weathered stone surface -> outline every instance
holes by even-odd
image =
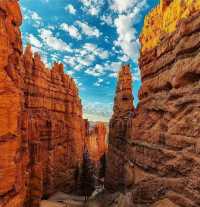
[[[74,188],[76,180],[76,172],[82,161],[82,157],[85,137],[84,130],[84,121],[82,117],[82,107],[77,88],[73,79],[64,73],[63,65],[55,63],[51,69],[47,69],[37,53],[33,55],[29,45],[25,50],[23,55],[22,50],[21,36],[19,28],[22,22],[22,18],[19,6],[17,0],[0,1],[0,86],[0,189],[0,207],[13,207],[32,206],[37,207],[41,198],[56,191],[70,191]]]
[[[130,137],[129,130],[132,124],[131,119],[133,116],[134,106],[133,106],[132,83],[132,77],[129,65],[125,65],[120,69],[118,76],[118,80],[115,99],[114,104],[113,110],[114,112],[111,120],[109,125],[109,143],[107,161],[107,169],[105,181],[105,184],[108,189],[115,191],[118,189],[124,189],[129,182],[129,179],[127,179],[126,166],[126,157],[124,156],[127,152],[126,143]],[[124,182],[127,181],[128,183]]]
[[[107,172],[110,180],[108,187],[113,186],[112,190],[119,190],[116,186],[116,182],[121,182],[121,184],[126,186],[127,179],[123,181],[121,177],[125,174],[128,174],[128,178],[132,177],[134,179],[128,179],[128,188],[125,189],[130,191],[132,203],[137,206],[168,206],[195,207],[200,206],[200,191],[198,187],[200,183],[200,168],[199,149],[200,129],[199,125],[200,115],[200,98],[199,94],[200,88],[200,41],[199,37],[200,25],[200,12],[195,12],[178,22],[178,27],[171,33],[167,33],[163,35],[161,40],[154,45],[150,46],[151,51],[144,50],[149,47],[147,43],[141,40],[143,50],[139,61],[142,79],[142,86],[139,94],[140,98],[140,102],[138,107],[129,121],[131,128],[126,128],[122,132],[120,125],[113,124],[113,119],[111,119],[108,153],[112,161],[109,165]],[[177,7],[181,10],[179,3],[182,2],[186,7],[184,11],[194,10],[199,5],[199,1],[161,1],[165,3],[169,2],[171,6],[166,5],[166,12],[170,9]],[[155,21],[156,16],[152,16],[152,12],[149,17],[149,29],[155,29],[156,25],[160,28],[159,20]],[[153,31],[148,37],[149,42],[154,41],[154,35],[159,37],[159,33]],[[117,166],[127,166],[120,173],[116,172]],[[121,132],[119,140],[117,132]],[[172,13],[172,18],[178,19],[173,16],[176,12]],[[168,15],[165,12],[160,15]],[[120,123],[124,123],[122,117]]]
[[[184,1],[178,0],[160,0],[160,4],[154,9],[152,10],[150,14],[146,16],[142,33],[141,35],[142,51],[143,52],[153,48],[159,44],[165,34],[174,32],[176,29],[177,24],[183,19],[192,16],[195,12],[200,11],[200,2],[195,0],[182,0]]]
[[[95,125],[90,128],[88,123],[88,125],[89,129],[86,135],[86,144],[90,157],[91,160],[95,162],[99,162],[102,156],[106,153],[107,149],[107,142],[106,138],[107,132],[105,124],[102,122],[96,122]]]

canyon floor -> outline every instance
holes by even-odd
[[[105,191],[103,191],[99,193],[94,195],[85,203],[84,198],[85,197],[80,196],[72,195],[59,192],[56,193],[47,200],[42,200],[40,206],[41,207],[117,207],[126,206],[127,199],[120,193],[113,193],[111,194]]]

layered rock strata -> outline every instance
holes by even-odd
[[[126,168],[126,158],[127,150],[126,145],[127,139],[131,137],[130,130],[132,118],[134,114],[133,98],[132,91],[132,77],[130,67],[129,65],[124,65],[121,69],[118,74],[118,80],[113,110],[114,112],[109,124],[109,133],[108,137],[109,143],[108,147],[107,164],[107,169],[106,173],[105,184],[108,189],[112,191],[120,190],[124,190],[126,187],[126,177],[124,169]]]
[[[29,46],[23,51],[19,27],[22,22],[22,18],[20,8],[17,0],[0,1],[0,104],[0,206],[7,207],[38,206],[41,198],[56,191],[71,191],[76,183],[76,170],[81,165],[84,145],[84,121],[82,117],[82,108],[76,85],[73,79],[64,73],[63,65],[55,63],[50,70],[46,68],[40,57],[37,53],[33,55]]]
[[[150,50],[157,46],[161,41],[163,37],[164,36],[175,31],[180,21],[189,17],[200,10],[200,1],[196,0],[160,0],[160,4],[154,8],[150,14],[145,17],[144,25],[143,30],[140,37],[141,45],[142,46],[141,51],[142,53],[148,50]]]
[[[142,46],[143,50],[139,61],[142,80],[142,87],[139,94],[140,102],[131,119],[129,127],[121,135],[123,138],[123,144],[116,145],[118,138],[116,132],[120,128],[112,124],[114,119],[111,119],[110,126],[110,130],[115,132],[110,137],[108,154],[112,157],[112,163],[108,169],[107,173],[111,179],[108,188],[111,186],[116,186],[116,182],[121,181],[121,175],[128,175],[128,182],[122,182],[123,185],[128,184],[130,193],[128,194],[132,201],[133,206],[169,206],[192,207],[200,206],[200,161],[199,157],[200,129],[199,125],[200,115],[200,98],[199,94],[200,88],[200,26],[200,13],[198,7],[199,1],[161,1],[165,6],[165,11],[171,12],[172,16],[176,14],[173,10],[175,3],[181,3],[181,9],[186,11],[194,7],[196,12],[190,13],[185,18],[181,18],[177,26],[173,32],[162,32],[162,38],[153,45],[149,46],[149,42],[154,41],[154,36],[158,37],[156,31],[150,32],[153,35],[141,34],[149,38],[147,42],[142,39]],[[144,28],[148,27],[156,28],[162,31],[162,25],[155,21],[158,6],[147,18]],[[116,166],[120,166],[123,159],[126,166],[121,174],[115,172]],[[119,159],[119,151],[122,158]],[[118,115],[114,112],[114,117]],[[111,177],[115,177],[114,181]],[[115,190],[120,189],[116,187]]]
[[[102,156],[106,153],[107,149],[107,139],[106,141],[107,132],[105,124],[102,122],[96,122],[95,125],[90,128],[90,126],[88,132],[86,136],[86,144],[90,157],[90,159],[96,163],[98,163],[101,159]]]

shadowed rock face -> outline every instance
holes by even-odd
[[[5,207],[13,207],[32,206],[38,206],[42,196],[49,194],[55,191],[72,191],[75,184],[75,174],[77,167],[81,164],[84,145],[84,121],[82,117],[82,106],[74,80],[64,73],[62,64],[55,63],[51,70],[47,69],[38,54],[32,54],[30,46],[26,48],[23,55],[22,50],[21,36],[19,28],[22,22],[22,18],[19,6],[17,0],[0,1],[0,101],[0,206]]]
[[[123,185],[128,185],[132,202],[136,206],[170,206],[193,207],[200,206],[200,161],[199,157],[200,129],[199,123],[200,119],[200,49],[200,14],[197,10],[196,13],[191,13],[186,19],[182,19],[173,33],[165,33],[159,43],[150,50],[142,52],[139,62],[143,84],[139,94],[140,98],[140,102],[138,107],[131,118],[131,128],[125,128],[123,132],[121,126],[113,124],[113,118],[110,123],[109,149],[108,154],[112,160],[109,165],[107,171],[109,187],[116,186],[111,189],[118,190],[115,183],[119,182]],[[121,172],[116,172],[117,166],[125,166]],[[116,131],[121,131],[120,137],[123,137],[123,143],[119,137]],[[128,179],[122,180],[122,175],[127,175]],[[151,12],[149,22],[155,22],[151,18]],[[189,5],[197,8],[195,3]],[[171,4],[174,4],[179,1],[174,0]],[[153,38],[150,36],[149,42]],[[199,0],[194,2],[199,3]],[[121,120],[123,124],[123,117]]]
[[[127,151],[126,144],[127,141],[130,137],[129,129],[131,128],[131,123],[133,115],[134,108],[133,104],[132,85],[132,78],[130,69],[129,65],[125,65],[120,69],[118,76],[118,80],[115,99],[113,108],[114,112],[111,121],[110,119],[109,134],[109,143],[107,161],[107,170],[106,174],[105,183],[106,188],[110,189],[111,191],[122,190],[126,187],[126,175],[125,171],[126,165],[126,155]]]

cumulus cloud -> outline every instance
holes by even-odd
[[[90,53],[94,54],[96,56],[100,57],[102,59],[107,59],[109,57],[109,53],[108,51],[101,48],[98,48],[97,45],[90,43],[85,43],[85,46],[84,44],[83,48]]]
[[[41,26],[43,26],[43,20],[41,16],[35,11],[30,10],[23,7],[22,6],[24,20],[30,21],[33,26],[37,28]]]
[[[109,56],[109,52],[105,50],[102,48],[97,47],[97,45],[95,44],[90,43],[86,43],[81,47],[73,50],[73,56],[69,55],[70,56],[65,56],[63,60],[65,63],[71,67],[73,67],[73,69],[78,71],[83,69],[87,70],[85,72],[88,74],[95,76],[99,76],[102,74],[103,70],[98,64],[94,67],[91,66],[96,62],[96,58],[105,59],[107,59]]]
[[[111,9],[120,13],[122,13],[135,6],[137,5],[135,4],[139,1],[137,0],[111,0]]]
[[[44,29],[40,29],[40,36],[41,38],[46,44],[48,46],[52,49],[60,51],[71,51],[71,47],[65,42],[61,39],[58,38],[54,36],[51,30],[46,29],[42,28]]]
[[[107,76],[112,77],[116,77],[116,75],[121,66],[121,62],[106,62],[105,64],[99,65],[101,64],[96,64],[94,67],[90,67],[85,70],[85,74],[86,73],[93,76],[98,77],[99,77],[103,75],[108,73],[109,75]]]
[[[70,4],[65,7],[65,11],[66,11],[72,14],[76,14],[76,10],[72,4]]]
[[[133,19],[129,16],[123,15],[119,15],[119,17],[115,19],[115,24],[117,31],[118,35],[118,39],[116,45],[120,46],[122,49],[125,55],[126,55],[131,58],[137,59],[138,55],[139,47],[139,43],[137,38],[136,37],[136,31],[133,26]]]
[[[76,59],[76,57],[72,56],[64,56],[63,61],[63,62],[67,64],[71,67],[73,67],[77,64]]]
[[[93,76],[98,77],[104,74],[104,67],[102,65],[98,64],[97,64],[93,67],[88,68],[85,70],[85,74],[86,73]]]
[[[83,33],[88,36],[94,36],[98,38],[101,34],[99,30],[95,27],[93,27],[89,26],[87,22],[82,22],[78,20],[77,22],[76,20],[76,24],[81,28],[82,32]]]
[[[98,16],[104,3],[104,0],[80,0],[81,4],[82,2],[82,7],[83,11],[84,11],[93,16]]]
[[[33,46],[37,48],[41,48],[42,46],[42,44],[40,40],[32,34],[28,34],[27,37],[27,41]]]
[[[137,62],[139,51],[139,44],[138,35],[134,25],[139,21],[141,11],[147,7],[147,5],[146,0],[137,1],[135,0],[122,0],[124,1],[118,0],[112,0],[111,3],[111,8],[118,14],[114,21],[114,22],[118,36],[118,37],[117,41],[114,41],[115,46],[120,46],[123,51],[124,55],[125,55],[131,59],[134,59],[135,62]]]
[[[67,23],[63,23],[60,25],[60,29],[62,29],[64,31],[68,32],[70,36],[76,39],[80,40],[82,38],[80,33],[78,29],[74,26],[72,25],[68,25]]]

